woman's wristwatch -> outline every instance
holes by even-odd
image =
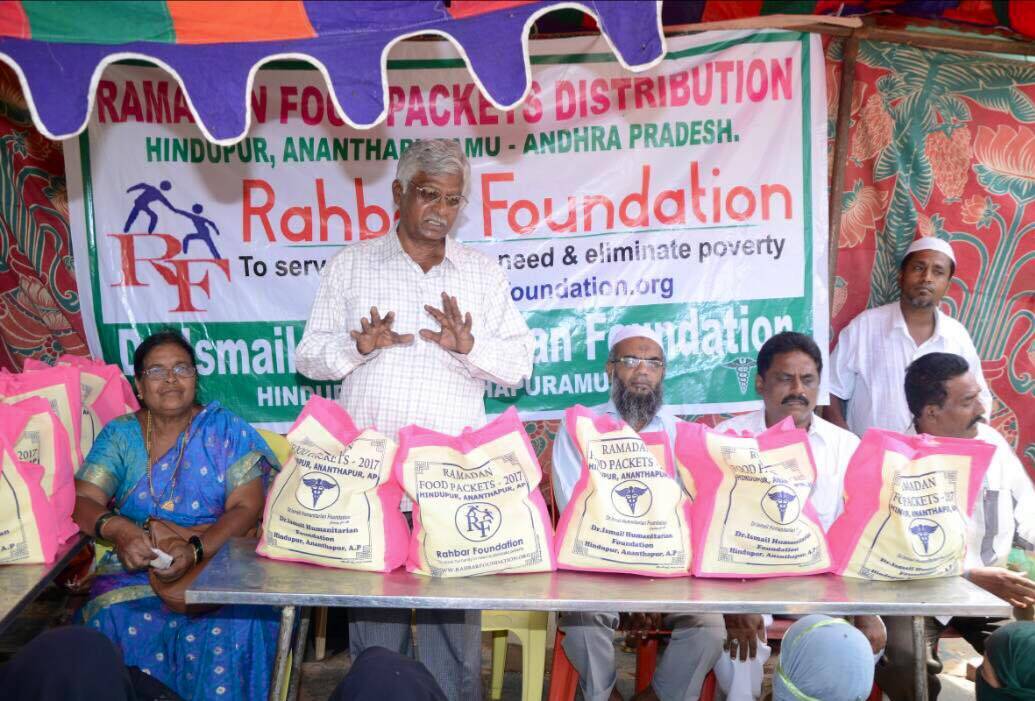
[[[119,515],[113,511],[108,511],[101,514],[96,520],[93,531],[96,539],[105,540],[105,539],[102,533],[102,529],[105,524],[112,519]]]

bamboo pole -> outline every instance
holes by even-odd
[[[855,67],[859,43],[858,33],[854,33],[846,40],[841,77],[835,137],[835,147],[829,197],[828,281],[829,303],[830,316],[832,321],[839,239],[840,235],[841,211],[843,201],[845,172],[849,150],[849,132],[855,73]]]

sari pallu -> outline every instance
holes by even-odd
[[[147,572],[126,573],[112,550],[100,555],[89,599],[81,611],[82,622],[106,634],[122,649],[126,665],[139,667],[188,699],[253,699],[266,697],[275,649],[279,616],[269,607],[229,605],[201,615],[178,614],[165,607],[148,583]],[[183,435],[153,466],[149,486],[145,440],[139,421],[131,414],[112,421],[101,431],[77,478],[94,484],[115,500],[121,514],[141,524],[151,516],[185,526],[212,524],[222,515],[226,498],[234,489],[259,477],[268,485],[270,468],[278,463],[262,438],[243,420],[213,401],[193,419],[180,457]]]

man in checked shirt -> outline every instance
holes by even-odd
[[[416,141],[401,157],[392,190],[400,215],[395,233],[344,248],[326,266],[302,340],[296,348],[296,369],[314,380],[342,380],[340,401],[359,427],[374,427],[393,437],[404,425],[415,424],[443,433],[458,434],[465,426],[478,427],[486,423],[483,400],[486,380],[511,388],[520,385],[532,372],[533,338],[522,316],[512,304],[507,278],[494,259],[458,243],[450,236],[470,187],[470,166],[459,145],[450,139]],[[481,698],[480,658],[481,642],[480,611],[416,611],[416,653],[451,700],[476,701]],[[380,646],[406,654],[410,648],[410,610],[356,609],[350,610],[350,651],[354,660],[367,647]]]

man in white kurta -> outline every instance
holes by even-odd
[[[452,139],[417,141],[401,157],[392,190],[400,215],[396,232],[344,248],[327,265],[302,339],[295,352],[298,371],[315,380],[342,380],[340,401],[359,427],[375,427],[393,438],[404,425],[415,424],[443,433],[457,434],[466,426],[477,427],[485,423],[484,398],[486,380],[514,388],[531,375],[533,340],[526,323],[511,301],[508,281],[494,259],[457,243],[450,235],[469,189],[470,169],[462,150]],[[420,611],[416,615],[417,658],[428,667],[450,700],[475,701],[481,698],[480,658],[481,632],[479,611]],[[354,659],[367,647],[380,646],[406,654],[410,648],[410,610],[354,609],[350,611],[350,649]]]
[[[939,309],[939,305],[948,289],[955,271],[955,255],[949,243],[933,237],[922,237],[911,245],[902,261],[899,274],[900,300],[862,312],[841,331],[831,357],[830,380],[831,405],[826,415],[830,420],[860,436],[870,427],[905,432],[911,424],[911,416],[902,391],[906,368],[915,359],[932,352],[950,352],[965,358],[982,391],[981,398],[986,410],[991,408],[991,396],[981,370],[980,359],[969,334],[963,325]]]
[[[904,392],[913,417],[913,426],[908,431],[955,438],[975,438],[994,445],[996,450],[977,497],[973,512],[968,520],[964,576],[993,594],[1021,608],[1035,605],[1035,583],[1023,575],[1005,569],[1011,548],[1017,546],[1029,552],[1035,551],[1035,488],[1012,448],[1000,434],[985,422],[984,409],[979,400],[981,389],[966,359],[955,354],[933,353],[918,359],[908,368],[904,382]],[[912,678],[915,656],[911,620],[906,617],[889,617],[887,651],[877,668],[876,681],[891,701],[915,701]],[[926,634],[932,642],[950,624],[980,653],[984,653],[984,642],[1005,620],[959,616],[926,619]],[[942,666],[933,648],[927,662],[929,698],[937,699],[940,689],[939,672]]]
[[[765,405],[762,409],[732,418],[718,425],[717,430],[746,432],[756,435],[790,416],[798,428],[806,430],[817,472],[815,487],[808,500],[816,511],[822,528],[827,531],[844,509],[844,480],[849,461],[860,441],[854,434],[823,419],[814,413],[819,390],[822,367],[821,351],[811,337],[795,332],[782,332],[769,339],[758,352],[755,388]],[[765,626],[772,620],[768,616],[747,615],[727,618],[727,626],[758,635],[756,648],[762,652],[753,656],[743,654],[751,640],[731,633],[727,638],[731,654],[720,659],[716,669],[719,685],[727,695],[728,701],[746,701],[759,696],[763,664],[769,651],[765,644]],[[855,623],[868,636],[875,653],[884,646],[884,628],[877,616],[859,616]]]
[[[665,358],[660,339],[649,326],[614,326],[609,333],[609,355],[605,368],[610,379],[612,401],[595,410],[623,421],[639,432],[665,432],[674,451],[675,418],[662,407]],[[723,622],[719,615],[672,614],[663,616],[648,614],[634,614],[629,617],[634,626],[648,629],[662,626],[672,631],[671,639],[657,667],[650,687],[634,697],[634,701],[695,701],[699,699],[703,681],[721,653]],[[565,634],[563,645],[565,653],[579,674],[582,693],[586,701],[607,701],[623,698],[615,688],[616,679],[614,631],[619,625],[619,612],[564,612],[558,625]],[[565,509],[581,473],[582,460],[562,421],[553,448],[552,483],[558,510]]]

